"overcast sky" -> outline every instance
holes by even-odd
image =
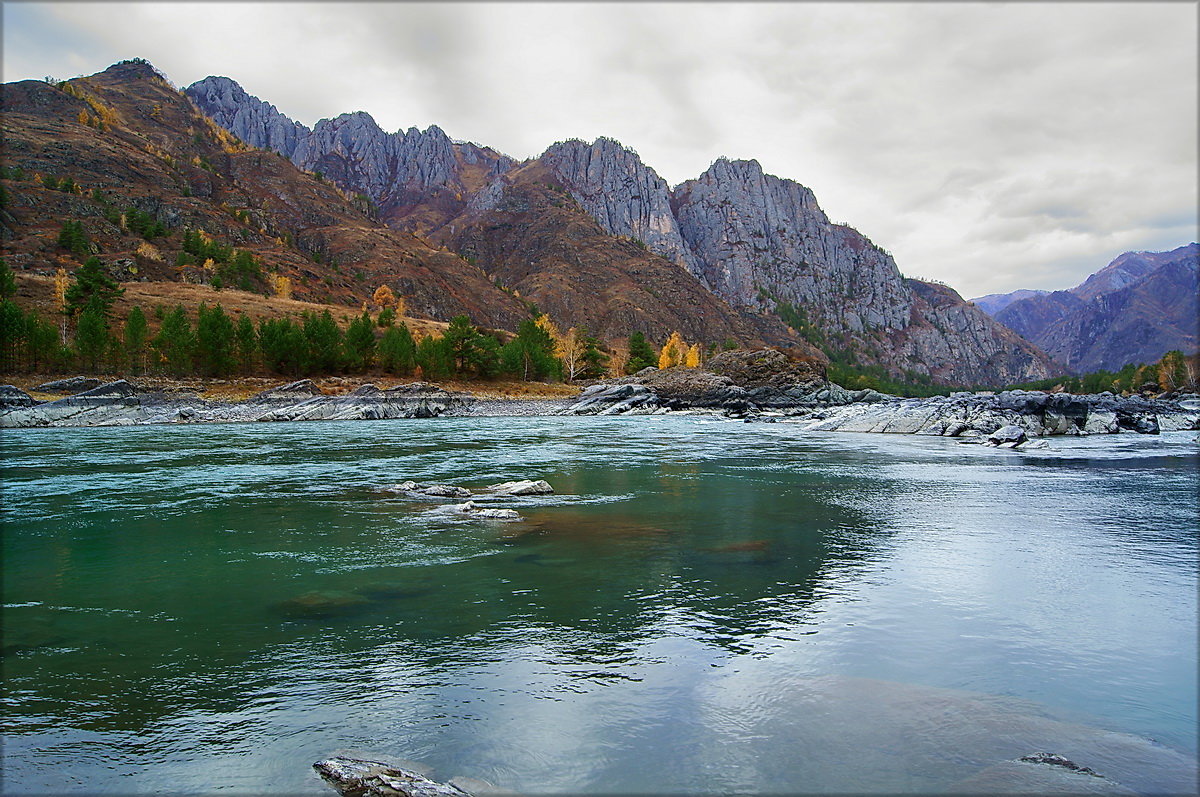
[[[309,127],[321,118],[364,109],[386,130],[438,124],[452,137],[486,144],[517,158],[534,157],[556,140],[610,136],[633,148],[672,185],[701,174],[717,156],[758,160],[766,171],[808,185],[832,219],[850,224],[893,253],[904,274],[947,281],[967,297],[1022,288],[1062,289],[1074,285],[1124,251],[1170,249],[1197,239],[1197,5],[1193,3],[662,3],[194,3],[3,3],[4,81],[92,74],[123,58],[146,57],[180,88],[208,75],[224,75]]]

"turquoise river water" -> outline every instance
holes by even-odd
[[[804,433],[786,424],[746,424],[691,417],[485,418],[3,431],[4,792],[331,794],[309,765],[341,749],[410,760],[440,780],[462,775],[526,793],[945,792],[1003,760],[1038,751],[1059,752],[1142,793],[1195,791],[1197,742],[1197,445],[1194,433],[1051,439],[1050,448],[1022,453],[909,436]],[[474,487],[525,476],[549,480],[556,495],[507,500],[523,521],[476,521],[385,489],[406,478]]]

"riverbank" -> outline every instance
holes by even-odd
[[[330,377],[285,383],[263,378],[224,380],[144,378],[134,382],[121,379],[102,383],[102,377],[76,377],[48,382],[25,378],[0,388],[0,427],[96,426],[183,423],[320,420],[366,420],[447,416],[502,416],[704,414],[733,420],[792,423],[810,431],[842,431],[934,435],[1015,447],[1044,436],[1200,430],[1200,396],[1193,394],[1134,395],[1049,393],[1040,391],[962,392],[920,399],[892,396],[872,390],[849,391],[829,381],[811,363],[795,362],[776,350],[738,351],[720,353],[701,368],[649,368],[630,376],[586,386],[520,382],[445,382],[438,384],[392,378]]]

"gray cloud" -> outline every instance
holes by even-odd
[[[210,74],[224,74],[305,124],[351,110],[366,110],[387,130],[438,124],[452,136],[490,145],[519,158],[535,156],[556,139],[608,135],[632,147],[672,185],[697,175],[719,155],[758,159],[767,171],[809,185],[831,217],[851,224],[894,253],[904,273],[944,280],[970,296],[1025,287],[1054,289],[1071,286],[1124,250],[1173,247],[1197,238],[1197,8],[1194,4],[956,3],[923,4],[285,3],[30,3],[5,6],[4,80],[94,72],[127,56],[145,56],[181,86]]]

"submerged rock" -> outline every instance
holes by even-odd
[[[313,591],[281,602],[275,606],[277,611],[287,617],[295,619],[326,619],[353,613],[369,604],[368,599],[358,594],[340,591]]]
[[[1050,753],[1037,753],[993,765],[954,785],[949,792],[963,794],[1037,794],[1041,795],[1060,794],[1134,795],[1139,793],[1088,768],[1081,766],[1062,756]]]
[[[453,785],[436,782],[412,770],[387,762],[337,756],[312,764],[314,768],[328,784],[346,797],[461,797],[471,794]]]

